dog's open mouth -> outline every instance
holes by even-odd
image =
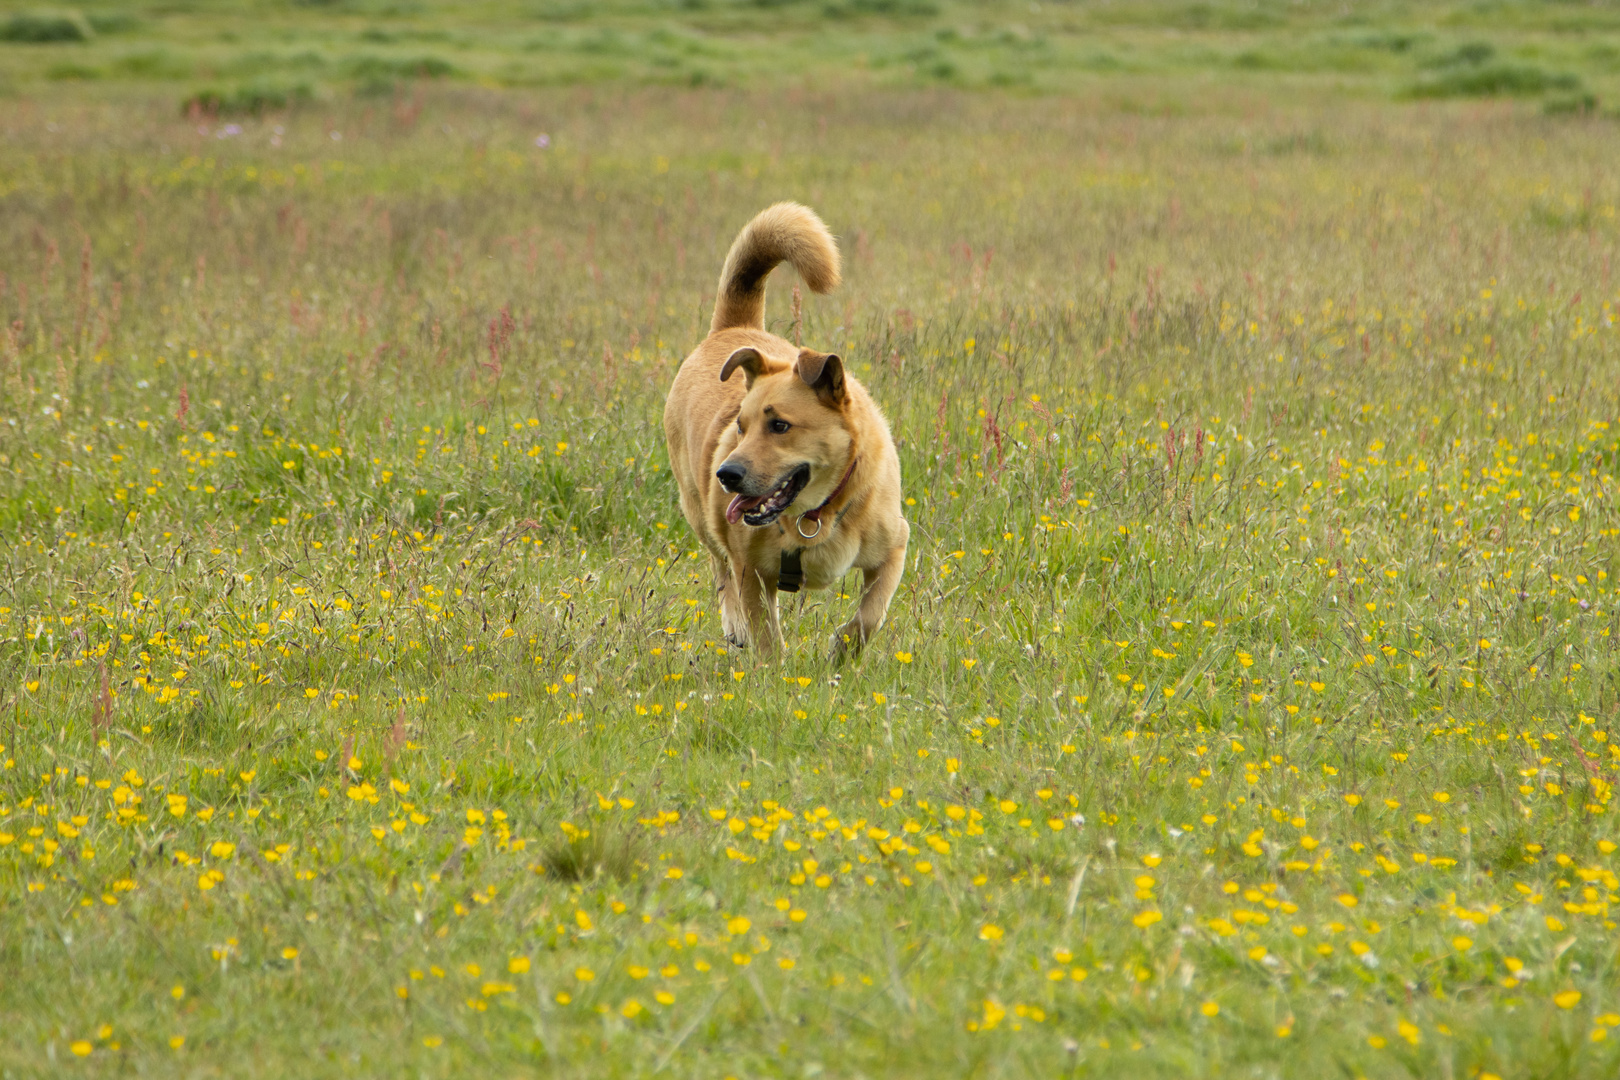
[[[801,465],[780,482],[776,487],[763,496],[736,495],[727,507],[726,514],[728,522],[735,524],[740,520],[751,527],[760,527],[772,523],[796,497],[808,482],[810,473],[809,465]]]

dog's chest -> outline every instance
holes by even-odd
[[[852,535],[836,533],[824,542],[804,549],[800,558],[807,588],[816,589],[829,587],[849,572],[859,552],[858,538]]]

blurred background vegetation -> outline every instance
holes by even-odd
[[[762,85],[1010,87],[1032,92],[1081,92],[1113,81],[1198,80],[1324,90],[1383,98],[1504,96],[1534,99],[1550,111],[1581,112],[1609,107],[1620,71],[1620,7],[1607,3],[1518,0],[1331,3],[1295,0],[1015,0],[533,0],[509,3],[404,0],[113,0],[66,8],[0,3],[0,94],[36,93],[49,83],[153,83],[206,111],[251,113],[341,95],[388,95],[412,79],[449,80],[493,86],[573,85],[607,82],[743,88]]]

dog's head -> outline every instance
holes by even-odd
[[[749,384],[737,418],[737,444],[715,474],[723,488],[734,495],[726,511],[728,521],[756,527],[769,525],[791,507],[802,513],[820,505],[833,495],[850,465],[853,439],[845,417],[848,400],[842,358],[804,348],[792,365],[771,360],[752,347],[742,347],[731,354],[720,371],[722,382],[741,369]]]

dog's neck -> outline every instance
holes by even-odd
[[[823,512],[843,491],[852,477],[860,459],[858,453],[853,455],[847,470],[837,486],[824,502],[812,510],[806,512],[800,517],[815,522],[819,522]]]
[[[795,528],[801,538],[811,541],[821,535],[825,528],[820,516],[843,491],[853,475],[860,460],[858,449],[852,455],[851,461],[838,485],[823,503],[801,515]],[[783,547],[777,585],[780,592],[797,593],[804,584],[805,578],[801,561],[804,548]],[[803,531],[803,523],[806,519],[816,524],[816,532],[807,535]],[[836,525],[841,514],[834,517],[832,524]]]

